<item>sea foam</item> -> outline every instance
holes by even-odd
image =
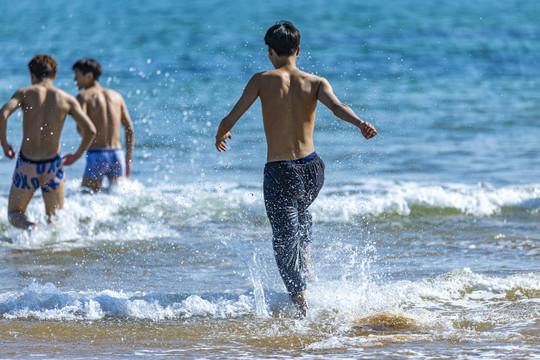
[[[38,248],[68,243],[72,246],[85,246],[96,241],[126,241],[173,237],[178,236],[180,229],[214,226],[238,224],[257,226],[267,222],[262,191],[256,184],[225,183],[194,183],[182,185],[173,185],[156,188],[147,187],[137,182],[130,182],[111,191],[91,196],[79,192],[79,184],[73,181],[68,183],[65,205],[52,225],[47,225],[39,197],[31,201],[27,215],[41,224],[39,231],[27,232],[12,228],[4,218],[0,223],[4,230],[1,236],[15,247],[24,248]],[[360,218],[387,216],[411,216],[418,212],[437,215],[444,214],[481,217],[496,216],[505,211],[518,211],[538,214],[540,210],[540,185],[536,184],[498,187],[489,184],[423,183],[374,180],[337,186],[330,184],[325,186],[310,209],[315,222],[353,222]],[[7,198],[0,198],[0,208],[7,206]]]
[[[421,323],[441,322],[450,327],[453,312],[463,314],[463,309],[468,311],[470,321],[480,321],[481,315],[489,313],[490,318],[508,322],[511,317],[521,317],[525,321],[529,315],[518,310],[527,303],[537,303],[540,292],[540,273],[517,274],[504,277],[482,275],[465,268],[431,278],[413,281],[407,280],[360,284],[342,280],[333,282],[317,282],[311,285],[308,298],[312,310],[311,319],[332,314],[359,319],[383,313],[402,314]],[[285,293],[268,289],[263,289],[264,303],[267,308],[266,315],[258,311],[253,289],[242,294],[224,293],[197,294],[193,293],[163,293],[147,292],[143,289],[133,292],[114,291],[110,289],[78,291],[62,290],[50,283],[42,284],[34,282],[19,291],[6,291],[0,295],[0,317],[10,319],[73,320],[94,320],[103,318],[144,319],[158,321],[170,319],[183,320],[194,317],[206,317],[220,319],[250,316],[267,317],[283,313],[295,313]],[[513,310],[510,305],[520,302],[520,307]]]

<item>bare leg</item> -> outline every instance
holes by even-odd
[[[62,181],[56,188],[55,190],[47,192],[42,192],[44,203],[45,201],[45,207],[46,213],[48,217],[49,222],[51,221],[51,217],[55,215],[57,210],[63,208],[64,201],[65,195],[65,185]]]
[[[306,292],[305,290],[298,293],[292,297],[292,301],[293,303],[297,308],[300,312],[303,317],[305,317],[309,308],[306,298]]]
[[[109,187],[113,187],[123,183],[129,179],[125,176],[120,176],[118,177],[108,177],[109,183]]]
[[[34,192],[33,190],[23,190],[16,187],[12,184],[9,195],[8,206],[8,219],[11,224],[15,227],[23,229],[29,229],[33,227],[37,227],[37,223],[29,221],[25,215],[26,210],[29,203],[33,196]]]
[[[93,179],[85,177],[83,177],[82,183],[83,191],[87,190],[85,189],[89,189],[94,193],[95,193],[99,192],[102,186],[102,183],[103,179]]]

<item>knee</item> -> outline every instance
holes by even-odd
[[[290,246],[296,242],[298,235],[298,227],[290,226],[281,226],[283,227],[274,228],[273,231],[274,243],[279,246]]]

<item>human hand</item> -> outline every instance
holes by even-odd
[[[216,139],[216,144],[215,142],[216,149],[220,152],[226,151],[227,149],[227,145],[226,147],[227,141],[225,140],[233,138],[232,137],[229,131],[220,139]]]
[[[69,166],[79,159],[79,157],[73,153],[69,153],[62,157],[62,164],[66,166]]]
[[[16,153],[12,146],[8,144],[7,143],[4,147],[3,145],[3,149],[5,156],[11,159],[15,158],[16,154]]]
[[[363,122],[360,126],[360,129],[363,136],[367,139],[373,138],[376,134],[377,136],[377,132],[373,125],[367,122]]]

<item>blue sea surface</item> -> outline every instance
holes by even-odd
[[[66,201],[57,226],[46,226],[41,195],[36,193],[27,214],[44,226],[30,234],[11,228],[5,216],[0,218],[0,334],[5,349],[0,358],[80,358],[171,357],[192,358],[358,358],[479,359],[534,358],[539,347],[540,279],[540,22],[540,3],[535,0],[348,1],[175,1],[65,0],[47,1],[0,2],[0,104],[6,102],[18,88],[31,84],[26,64],[37,53],[51,54],[60,64],[55,85],[75,96],[77,92],[71,67],[78,58],[93,57],[103,65],[101,84],[123,94],[135,127],[135,152],[131,184],[91,197],[79,193],[85,159],[66,169]],[[217,153],[214,138],[219,122],[233,107],[253,73],[272,69],[263,39],[267,28],[282,19],[293,21],[302,34],[298,68],[327,78],[339,99],[380,132],[367,142],[353,126],[340,120],[320,103],[315,126],[315,148],[326,164],[326,185],[312,207],[314,226],[312,255],[318,281],[307,289],[312,311],[306,320],[296,320],[273,258],[270,232],[262,197],[262,171],[267,155],[259,100],[235,125],[227,153]],[[0,209],[6,209],[14,162],[0,156]],[[7,140],[17,149],[23,141],[20,110],[7,120]],[[62,153],[76,149],[80,139],[73,120],[67,119],[62,138]]]

